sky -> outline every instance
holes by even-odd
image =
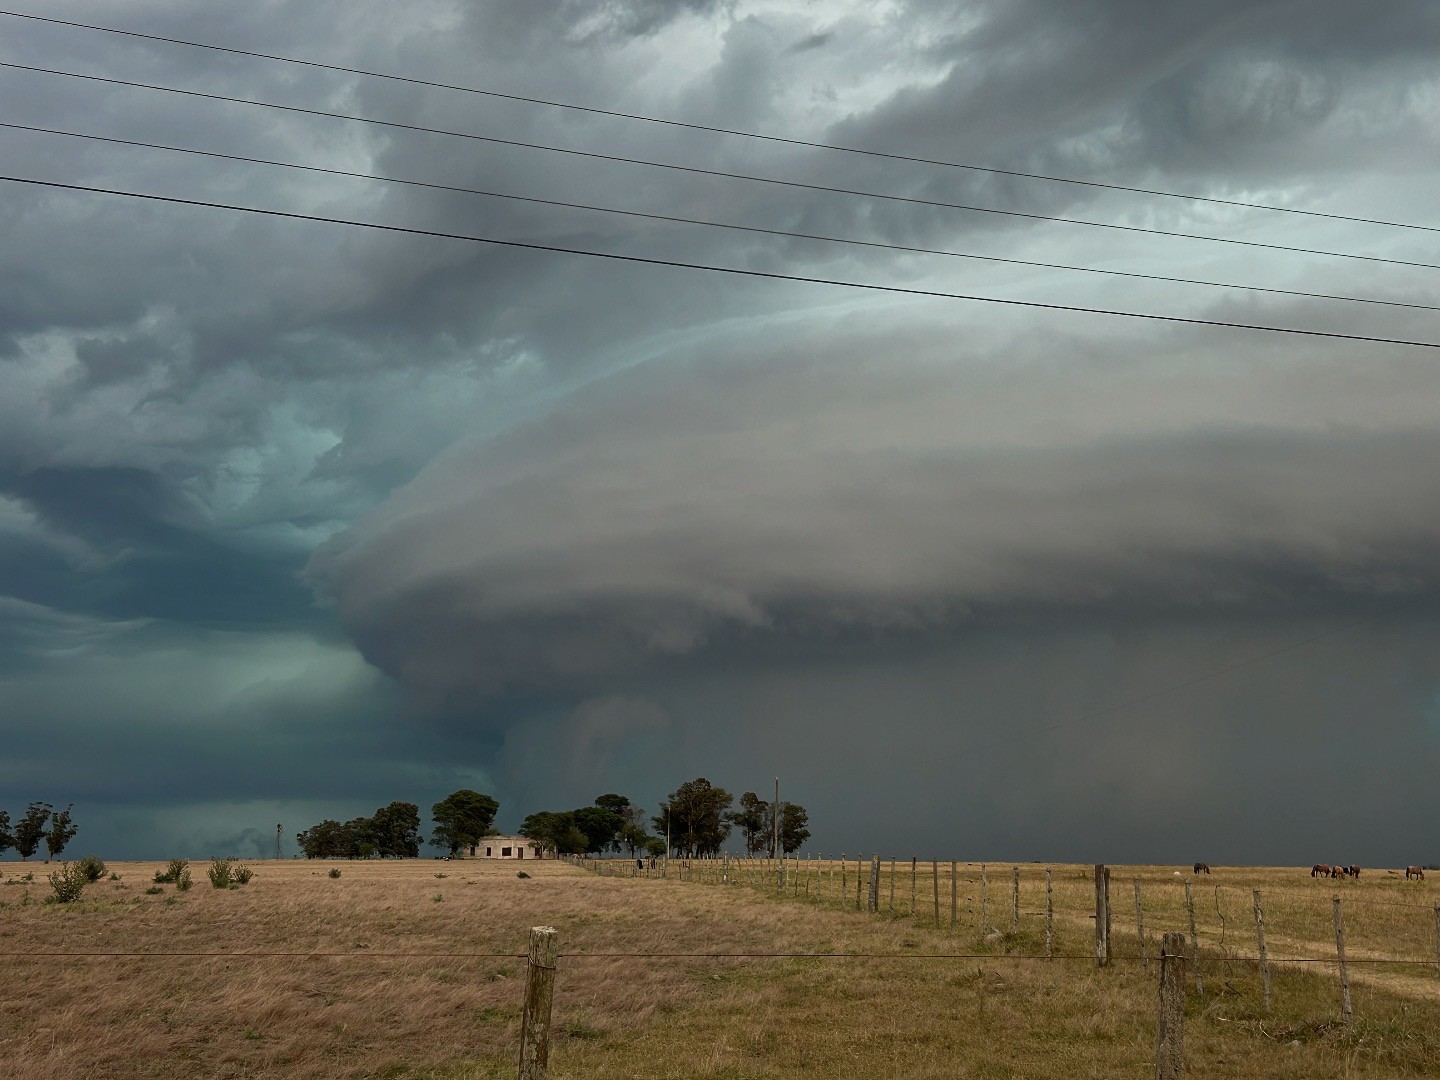
[[[76,848],[114,858],[270,854],[274,835],[403,799],[428,806],[462,786],[495,795],[502,827],[615,790],[650,810],[686,778],[785,796],[809,809],[815,851],[965,859],[1387,865],[1440,861],[1440,293],[1440,7],[1429,2],[1077,0],[899,1],[529,0],[274,0],[240,5],[54,0],[20,12],[496,92],[476,94],[0,15],[0,61],[72,74],[0,68],[2,121],[0,138],[3,175],[777,276],[728,274],[0,181],[0,808],[75,803]],[[876,152],[859,154],[520,101],[520,97]],[[309,166],[306,170],[54,134],[54,130]],[[82,74],[291,106],[291,111],[76,78]],[[1128,318],[1042,305],[1162,315],[1194,322]],[[1204,324],[1239,323],[1319,332],[1294,335]]]

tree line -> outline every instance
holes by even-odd
[[[664,800],[649,821],[656,831],[652,836],[644,826],[645,812],[624,796],[612,793],[599,796],[592,805],[568,811],[539,811],[528,816],[518,830],[542,853],[591,854],[626,851],[632,858],[639,852],[659,856],[669,848],[682,857],[718,854],[733,827],[740,830],[749,856],[773,850],[777,806],[748,791],[741,794],[739,810],[732,809],[735,800],[731,793],[702,777],[684,782]],[[801,805],[782,801],[779,808],[779,842],[784,854],[794,854],[809,837],[808,814]]]
[[[328,818],[296,834],[297,843],[306,858],[417,858],[422,841],[420,810],[416,803],[393,801],[368,817],[358,817],[343,823]],[[431,813],[434,829],[429,843],[448,850],[452,857],[467,847],[473,855],[481,837],[495,833],[491,825],[500,805],[492,796],[462,788],[433,805]]]
[[[0,809],[0,854],[13,847],[24,861],[36,854],[42,839],[46,846],[47,854],[46,863],[58,857],[79,829],[72,817],[73,803],[57,813],[50,803],[38,801],[30,803],[24,816],[17,821],[12,831],[10,814]]]

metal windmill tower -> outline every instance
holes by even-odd
[[[275,836],[274,858],[280,861],[283,857],[282,850],[282,840],[283,824],[277,824]]]

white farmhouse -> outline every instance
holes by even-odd
[[[531,842],[527,838],[519,836],[487,836],[482,838],[477,848],[475,857],[491,859],[514,859],[519,860],[538,857],[534,849],[529,846]]]

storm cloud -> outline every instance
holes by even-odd
[[[739,792],[782,774],[825,849],[893,839],[962,856],[1081,858],[1421,861],[1438,798],[1424,779],[1440,759],[1436,561],[1440,527],[1440,378],[1435,349],[1121,318],[638,265],[0,182],[0,528],[0,805],[75,801],[83,838],[118,854],[265,850],[274,828],[474,786],[496,793],[507,828],[529,811],[621,789],[649,807],[684,778],[702,774]],[[1003,170],[957,169],[629,120],[4,17],[1,60],[793,183],[772,185],[0,68],[9,122],[494,192],[1004,259],[1259,286],[1249,291],[715,229],[4,129],[5,174],[640,257],[992,298],[1440,343],[1433,288],[1440,262],[1440,15],[1432,4],[1061,2],[460,4],[274,3],[219,11],[66,0],[43,14],[548,100]],[[1248,241],[1244,246],[951,209],[940,202]],[[1339,772],[1361,816],[1341,814],[1313,777]],[[1148,196],[1103,185],[1174,191],[1230,203]]]

